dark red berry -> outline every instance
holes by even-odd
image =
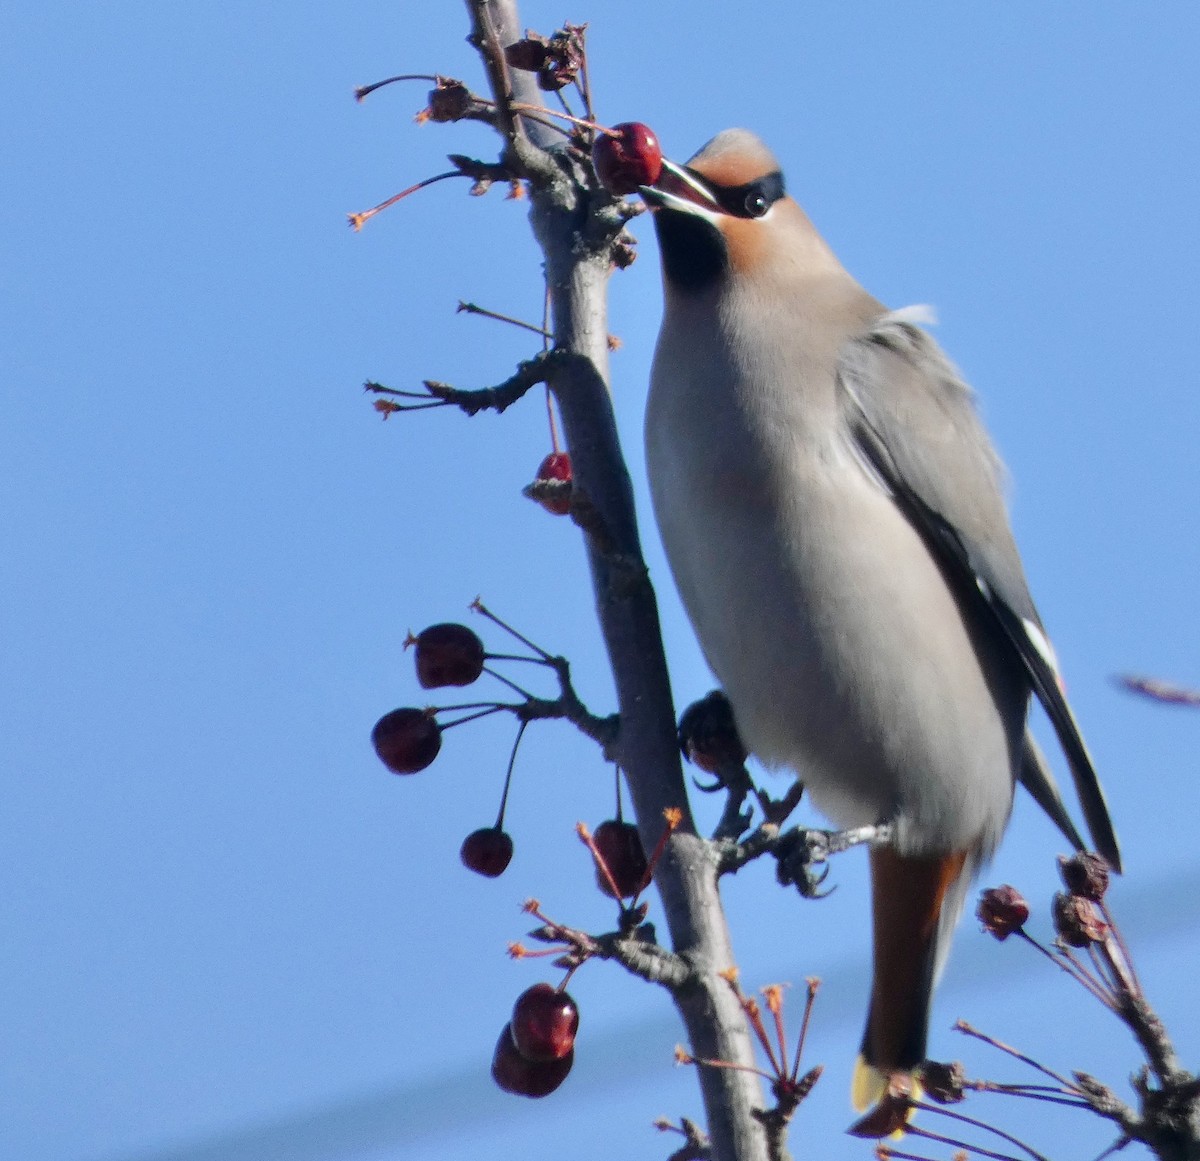
[[[573,1063],[573,1049],[564,1058],[548,1061],[531,1061],[521,1055],[512,1038],[511,1025],[505,1024],[496,1045],[491,1068],[492,1076],[497,1085],[504,1091],[533,1098],[545,1097],[557,1089],[569,1073]]]
[[[473,631],[464,625],[453,623],[442,623],[425,628],[414,640],[417,678],[421,686],[426,689],[450,686],[466,686],[478,679],[483,670],[485,655],[483,643]]]
[[[531,1061],[561,1060],[572,1051],[579,1024],[579,1015],[577,1005],[570,995],[547,983],[539,983],[524,991],[515,1002],[510,1026],[514,1043],[522,1056]]]
[[[534,498],[549,512],[559,515],[569,514],[571,497],[572,467],[568,453],[559,451],[551,453],[545,457],[539,466],[535,480],[535,489]]]
[[[706,772],[715,774],[745,762],[747,753],[738,733],[730,703],[722,691],[714,690],[701,700],[693,703],[685,709],[679,721],[678,734],[681,750],[685,757]]]
[[[624,898],[634,896],[647,885],[648,864],[636,826],[630,823],[618,820],[608,820],[598,825],[593,835],[593,840],[617,887],[619,897]],[[597,868],[597,882],[603,893],[612,897],[613,893],[607,879]]]
[[[460,857],[463,864],[469,869],[488,878],[496,878],[506,870],[513,856],[514,846],[512,838],[504,831],[496,827],[488,827],[474,831],[465,838],[460,849]]]
[[[431,710],[407,707],[394,710],[382,717],[373,728],[371,738],[376,753],[388,769],[397,774],[411,774],[423,770],[433,762],[441,748],[441,730]]]
[[[1012,886],[1004,885],[996,888],[988,888],[981,893],[976,914],[984,929],[998,940],[1003,941],[1009,936],[1022,930],[1030,915],[1030,908],[1022,895]]]
[[[662,169],[662,152],[657,137],[647,125],[636,122],[627,122],[612,127],[619,136],[598,133],[594,139],[592,153],[594,167],[601,182],[611,193],[621,196],[636,192],[640,186],[653,185],[658,179]]]

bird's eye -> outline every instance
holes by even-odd
[[[769,205],[767,200],[763,193],[757,190],[752,190],[745,196],[744,207],[747,215],[753,218],[761,217],[767,212]]]

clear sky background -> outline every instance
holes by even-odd
[[[519,496],[548,447],[543,408],[534,396],[502,417],[430,413],[380,422],[358,386],[367,377],[406,387],[428,376],[472,387],[500,381],[534,346],[513,329],[453,313],[459,297],[535,319],[542,290],[524,205],[444,182],[352,234],[343,217],[443,168],[447,151],[495,155],[484,128],[413,125],[423,86],[391,87],[357,107],[351,88],[399,71],[442,72],[482,84],[461,3],[13,3],[0,16],[2,223],[0,375],[0,722],[1,736],[0,1156],[32,1161],[364,1161],[386,1158],[664,1158],[654,1116],[702,1115],[691,1074],[670,1064],[679,1028],[665,997],[607,965],[589,965],[571,986],[583,1012],[575,1073],[541,1104],[499,1094],[486,1071],[513,998],[543,972],[503,956],[527,926],[517,904],[536,893],[555,917],[600,931],[612,922],[571,826],[611,813],[611,776],[592,747],[558,724],[529,730],[509,816],[518,851],[508,875],[487,883],[457,864],[461,837],[493,819],[512,730],[501,720],[452,732],[435,767],[409,780],[386,774],[367,744],[372,722],[390,707],[425,702],[401,647],[407,629],[464,616],[476,593],[575,666],[581,693],[599,713],[613,706],[576,531]],[[1139,701],[1115,688],[1112,675],[1135,670],[1200,685],[1197,626],[1200,234],[1199,8],[1190,3],[825,5],[767,0],[739,16],[709,4],[525,4],[523,22],[548,33],[563,19],[589,20],[593,82],[603,120],[645,119],[679,159],[726,125],[752,126],[777,150],[793,190],[853,273],[885,302],[935,304],[941,340],[972,381],[1014,478],[1013,517],[1029,573],[1110,796],[1130,873],[1114,892],[1146,981],[1188,1064],[1197,1067],[1198,714]],[[871,1147],[841,1136],[867,984],[864,858],[838,860],[833,898],[813,905],[775,888],[769,866],[747,869],[726,890],[746,984],[824,977],[809,1058],[829,1067],[795,1128],[796,1155],[867,1158]],[[961,1015],[1044,1059],[1121,1085],[1140,1060],[1127,1035],[1030,952],[986,940],[966,921],[939,999],[930,1052],[1000,1079],[1021,1074],[947,1030]],[[641,222],[642,258],[612,283],[613,386],[681,706],[711,685],[671,587],[645,500],[639,426],[660,301],[653,233]],[[1024,801],[989,879],[1023,886],[1044,932],[1059,839]],[[1001,1109],[1055,1157],[1091,1158],[1112,1138],[1085,1119]]]

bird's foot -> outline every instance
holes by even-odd
[[[777,879],[783,885],[795,885],[805,898],[823,898],[831,892],[821,890],[829,871],[828,862],[830,857],[854,846],[863,844],[880,845],[891,841],[893,830],[891,824],[884,823],[836,831],[829,831],[807,828],[794,828],[779,837],[774,853],[777,860]]]

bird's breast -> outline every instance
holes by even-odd
[[[979,641],[924,542],[858,460],[839,421],[834,379],[837,356],[746,348],[721,328],[673,327],[668,316],[657,349],[646,416],[647,462],[655,513],[676,584],[707,659],[731,700],[746,743],[764,763],[795,769],[824,813],[845,827],[896,818],[911,849],[977,842],[986,831],[998,838],[1012,801],[1012,706],[996,704],[994,668],[979,655]]]

